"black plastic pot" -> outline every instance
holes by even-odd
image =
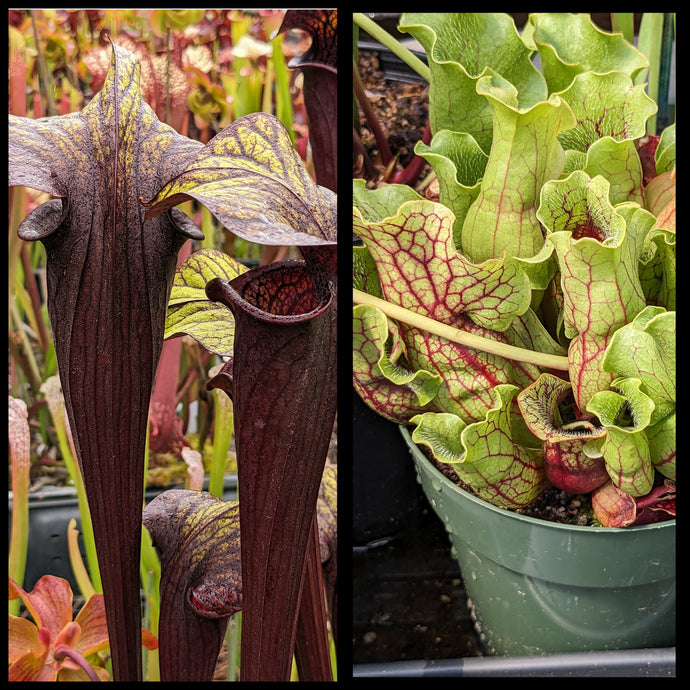
[[[76,595],[79,590],[72,571],[67,543],[67,525],[73,517],[77,524],[77,529],[82,530],[76,492],[73,488],[46,487],[42,490],[29,495],[29,530],[27,559],[23,589],[30,591],[41,576],[48,574],[63,578],[70,582],[73,591]],[[225,475],[223,500],[237,500],[237,478],[235,474]],[[163,489],[146,491],[145,498],[147,503],[165,490]],[[11,524],[11,517],[13,501],[10,493],[8,507],[10,519],[8,525]],[[82,558],[86,558],[81,535],[79,541]],[[204,488],[208,489],[208,476],[205,480]]]

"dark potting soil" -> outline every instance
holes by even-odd
[[[559,523],[586,526],[599,526],[593,514],[590,494],[570,494],[555,487],[550,487],[528,505],[514,511],[518,514]],[[423,446],[419,446],[426,456],[442,474],[462,488],[470,493],[474,493],[470,487],[462,482],[451,466],[437,461],[432,457]]]
[[[358,57],[359,72],[365,91],[380,122],[387,135],[387,140],[392,154],[397,157],[393,171],[386,171],[381,159],[377,143],[370,125],[360,108],[361,140],[375,168],[375,174],[367,176],[362,159],[355,157],[353,161],[353,177],[367,179],[370,186],[375,187],[388,179],[392,173],[400,171],[411,162],[414,156],[414,145],[422,138],[428,117],[428,84],[422,80],[401,81],[397,78],[389,78],[380,65],[379,52],[360,49]],[[418,179],[422,179],[431,166],[425,165],[420,172]]]
[[[471,618],[466,594],[457,562],[451,555],[448,536],[441,522],[428,508],[421,516],[417,525],[390,539],[355,549],[353,557],[353,664],[358,665],[434,659],[452,659],[483,656],[483,652]]]

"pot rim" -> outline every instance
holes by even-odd
[[[401,434],[406,442],[415,461],[424,464],[429,467],[448,489],[461,494],[472,502],[494,513],[509,519],[513,519],[535,525],[545,529],[551,529],[565,531],[572,531],[597,534],[610,533],[616,532],[630,534],[664,529],[675,528],[676,518],[664,521],[637,526],[621,527],[585,526],[559,523],[520,514],[493,505],[487,501],[469,493],[447,477],[436,468],[412,440],[409,430],[403,425],[398,425]]]

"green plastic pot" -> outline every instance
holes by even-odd
[[[514,655],[666,647],[675,645],[676,574],[675,569],[675,520],[630,528],[601,528],[563,525],[520,515],[495,507],[463,490],[437,470],[413,442],[407,430],[401,426],[401,431],[410,448],[424,493],[447,530],[462,573],[465,587],[473,609],[477,631],[488,654]]]

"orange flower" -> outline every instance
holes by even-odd
[[[109,674],[103,667],[90,665],[88,657],[109,647],[103,594],[93,594],[72,621],[73,594],[69,583],[62,578],[46,575],[39,579],[31,593],[25,591],[9,577],[9,600],[20,597],[33,620],[9,615],[9,681],[82,681],[109,680]],[[154,636],[149,633],[143,637],[145,644],[150,650],[158,646]]]
[[[9,577],[9,600],[20,597],[34,621],[9,615],[9,680],[13,681],[98,680],[109,680],[108,672],[101,668],[94,668],[86,661],[86,657],[107,648],[109,644],[102,594],[94,594],[84,605],[73,622],[72,617],[73,594],[69,583],[62,578],[46,575],[39,580],[30,594],[26,592]]]

